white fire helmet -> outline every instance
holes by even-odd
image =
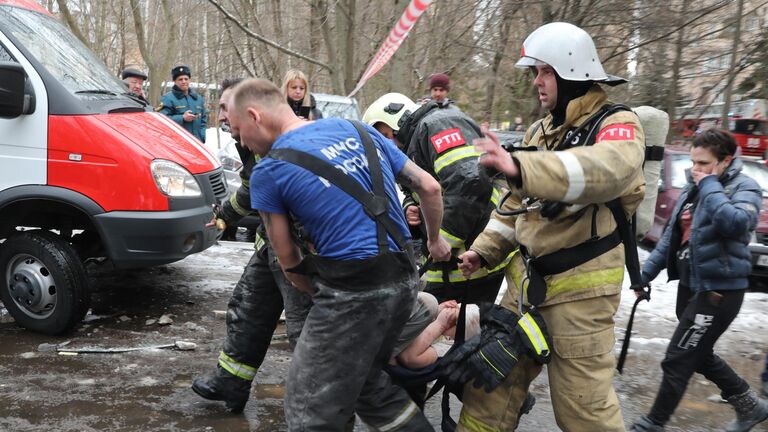
[[[563,22],[555,22],[541,26],[529,35],[524,41],[520,60],[516,63],[516,67],[523,68],[546,64],[552,67],[561,78],[570,81],[592,81],[604,83],[612,86],[625,83],[626,79],[606,74],[602,66],[594,43],[589,34],[582,29],[572,24]]]
[[[389,93],[382,96],[368,106],[364,114],[362,119],[367,125],[374,126],[376,123],[381,122],[387,125],[395,131],[400,129],[398,124],[402,116],[407,113],[414,113],[420,106],[414,103],[411,99],[404,95],[399,93]]]

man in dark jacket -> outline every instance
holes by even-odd
[[[391,93],[384,95],[370,105],[362,119],[389,138],[393,138],[398,145],[417,165],[438,180],[443,190],[443,202],[445,213],[440,233],[451,246],[455,256],[461,255],[485,227],[498,200],[499,194],[484,171],[478,168],[479,153],[472,146],[473,139],[482,136],[478,125],[449,100],[438,102],[432,100],[419,107],[403,94]],[[504,269],[509,262],[509,257],[493,268],[483,267],[468,277],[464,276],[455,263],[444,263],[438,266],[432,266],[426,274],[428,284],[425,290],[434,295],[440,303],[451,298],[471,303],[495,301],[504,275]],[[403,205],[410,226],[418,225],[420,221],[416,196],[407,197]]]
[[[207,117],[204,97],[190,88],[191,69],[187,66],[176,66],[171,70],[174,85],[171,91],[162,96],[160,105],[157,109],[159,112],[169,117],[179,124],[202,142],[205,142],[206,123]]]
[[[676,311],[679,323],[672,337],[662,364],[663,376],[658,394],[649,414],[633,425],[631,430],[637,432],[662,431],[679,403],[694,372],[700,373],[719,387],[721,394],[736,410],[737,418],[726,427],[727,432],[744,432],[768,418],[768,402],[759,398],[746,382],[713,352],[713,346],[738,314],[748,285],[748,277],[751,271],[751,256],[748,246],[752,233],[756,227],[762,202],[762,189],[754,180],[741,173],[742,161],[734,157],[737,147],[732,135],[724,131],[714,129],[703,132],[694,139],[691,154],[693,164],[688,185],[680,195],[663,236],[642,269],[644,282],[649,282],[667,267],[670,280],[679,279]]]
[[[285,278],[261,225],[256,235],[255,251],[245,268],[233,291],[226,314],[227,334],[223,348],[219,355],[217,367],[212,375],[196,379],[191,388],[203,398],[223,401],[231,412],[241,412],[248,401],[252,382],[265,357],[281,313],[285,308],[286,330],[291,347],[295,346],[312,303],[310,295],[295,290]],[[237,192],[224,202],[217,216],[226,224],[234,226],[242,217],[256,213],[251,209],[250,188],[250,177],[257,160],[257,156],[239,143],[239,136],[234,135],[243,165],[241,172],[242,183]],[[225,80],[222,84],[222,91],[219,103],[220,110],[219,121],[226,125],[229,121],[228,113],[233,87],[241,80]]]

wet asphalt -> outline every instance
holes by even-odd
[[[284,382],[290,358],[283,327],[279,326],[265,362],[259,370],[249,403],[240,415],[226,413],[221,403],[202,400],[189,389],[194,378],[212,371],[226,330],[222,315],[232,289],[252,251],[248,244],[222,244],[180,262],[150,269],[117,271],[100,269],[91,269],[91,283],[95,290],[91,312],[74,332],[60,337],[45,336],[27,331],[10,322],[0,324],[0,431],[286,431],[282,408]],[[653,402],[661,375],[659,364],[675,322],[663,322],[651,325],[635,324],[636,335],[651,341],[634,345],[623,375],[617,375],[615,383],[627,425],[648,409]],[[728,405],[709,400],[718,390],[701,376],[695,376],[667,431],[719,432],[734,415]],[[758,386],[768,335],[761,325],[752,332],[727,332],[715,349],[754,386]],[[533,383],[531,391],[537,398],[537,405],[521,422],[519,431],[559,431],[552,411],[546,377],[544,373]],[[56,345],[62,350],[145,348],[140,350],[120,353],[67,354],[56,352]],[[439,398],[428,402],[427,415],[435,426],[439,425]],[[197,348],[187,351],[152,346],[172,344],[177,341],[193,342]],[[620,339],[626,317],[621,312],[617,317],[617,335]],[[454,400],[452,412],[457,418],[461,403]],[[165,326],[157,323],[164,315],[173,321]],[[768,425],[759,425],[753,431],[768,431]],[[368,430],[359,423],[354,430]]]

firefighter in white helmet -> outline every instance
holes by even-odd
[[[557,423],[563,431],[624,431],[624,423],[613,385],[614,367],[614,315],[619,305],[625,259],[616,221],[606,204],[617,203],[617,212],[629,217],[645,196],[642,166],[645,152],[643,131],[634,112],[611,105],[599,84],[616,85],[626,81],[605,73],[592,39],[584,30],[567,23],[550,23],[535,30],[524,42],[519,67],[532,70],[539,100],[549,114],[528,129],[523,145],[536,147],[539,151],[505,152],[494,135],[475,141],[475,148],[483,153],[480,163],[504,175],[512,193],[502,206],[503,212],[520,214],[503,216],[495,212],[485,229],[462,257],[460,268],[468,274],[481,265],[496,266],[514,249],[520,247],[507,272],[508,290],[500,305],[517,313],[535,312],[545,319],[544,337],[536,338],[538,330],[524,324],[521,331],[540,344],[533,347],[540,357],[526,355],[513,335],[507,338],[484,334],[474,356],[470,356],[459,431],[507,431],[516,428],[518,412],[525,399],[530,384],[546,362],[552,403]]]

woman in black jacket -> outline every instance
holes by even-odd
[[[287,101],[297,116],[309,120],[314,120],[323,118],[322,114],[316,107],[316,103],[314,97],[310,94],[308,81],[304,73],[298,70],[292,69],[287,71],[284,77],[282,89]]]

